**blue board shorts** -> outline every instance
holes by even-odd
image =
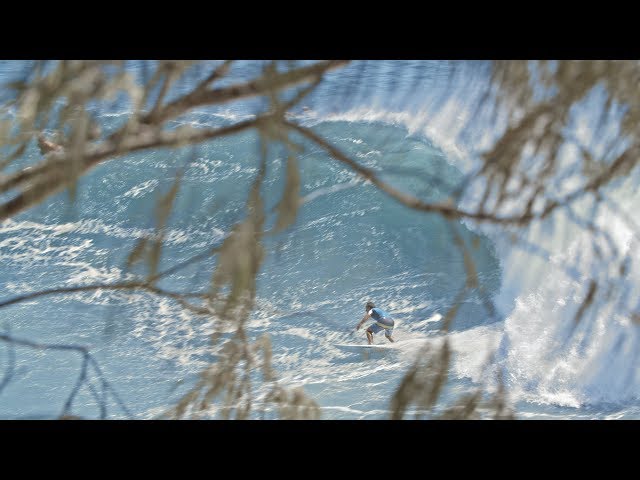
[[[386,336],[392,336],[394,325],[394,320],[391,318],[384,318],[379,321],[377,321],[369,326],[369,328],[373,333],[377,333],[384,330]]]

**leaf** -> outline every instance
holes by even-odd
[[[212,292],[214,296],[224,284],[230,284],[230,292],[224,307],[225,312],[230,308],[236,305],[242,294],[246,292],[253,296],[255,289],[255,277],[264,255],[263,248],[260,244],[258,239],[261,233],[257,228],[256,222],[251,217],[242,223],[237,225],[231,234],[226,238],[221,247],[218,257],[218,261],[212,277]]]
[[[275,377],[271,363],[272,352],[271,347],[271,343],[267,334],[264,334],[261,340],[263,351],[263,357],[262,372],[264,381],[267,382],[274,380]]]
[[[289,155],[287,165],[286,183],[282,197],[277,207],[278,217],[275,228],[275,232],[280,232],[295,222],[297,215],[297,211],[300,204],[300,174],[296,157]]]
[[[171,212],[181,184],[182,176],[182,170],[176,176],[172,185],[168,192],[159,200],[156,206],[156,233],[149,248],[147,257],[149,268],[149,278],[156,275],[161,256],[165,234],[166,223]]]
[[[266,171],[264,157],[263,157],[262,165],[249,194],[247,201],[248,216],[244,221],[236,225],[231,233],[224,241],[219,251],[217,264],[212,276],[210,297],[215,298],[222,286],[229,285],[230,289],[222,308],[221,315],[226,316],[229,310],[237,305],[244,295],[246,301],[252,301],[255,296],[255,282],[258,271],[264,257],[264,249],[260,242],[263,234],[264,214],[263,203],[260,193],[260,187]]]

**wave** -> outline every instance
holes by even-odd
[[[593,221],[607,231],[613,241],[596,240],[597,250],[605,252],[605,259],[599,259],[594,249],[593,236],[561,213],[554,215],[552,219],[525,232],[523,246],[514,247],[499,228],[465,222],[468,226],[489,236],[496,244],[503,275],[502,289],[495,299],[505,321],[498,326],[478,327],[451,335],[459,345],[455,370],[458,376],[480,381],[488,353],[495,352],[505,380],[515,397],[531,401],[577,408],[596,403],[629,403],[640,399],[640,374],[636,367],[640,349],[640,327],[630,318],[636,306],[630,299],[638,298],[640,279],[635,266],[626,279],[615,284],[616,293],[596,300],[593,316],[586,315],[578,328],[574,324],[574,319],[587,294],[587,279],[594,278],[611,288],[618,275],[618,260],[628,253],[633,230],[615,211],[603,207]],[[489,135],[479,136],[473,146],[455,141],[463,125],[468,125],[468,110],[463,110],[461,102],[452,99],[439,115],[429,118],[428,112],[389,111],[361,107],[344,112],[321,115],[309,114],[301,119],[311,126],[329,121],[378,122],[404,127],[409,135],[421,134],[446,153],[447,160],[464,171],[478,165],[473,154],[492,141]],[[636,170],[624,183],[611,186],[608,193],[630,212],[640,208],[640,196],[635,188],[638,174]],[[576,115],[575,128],[584,142],[594,144],[595,129],[589,125],[594,112],[587,110],[600,100],[591,98],[586,100]],[[576,212],[589,213],[593,206],[587,201],[575,203]],[[575,152],[567,150],[560,163],[569,164]],[[484,338],[492,347],[480,348]]]
[[[278,258],[269,258],[259,280],[258,303],[246,328],[253,334],[271,333],[274,345],[274,363],[284,383],[304,386],[317,396],[325,411],[360,417],[383,415],[393,388],[424,342],[441,342],[437,330],[464,277],[464,268],[456,260],[438,222],[425,221],[376,192],[366,183],[334,166],[318,167],[311,157],[303,181],[302,208],[295,228],[278,238]],[[492,354],[511,395],[517,400],[576,408],[600,402],[621,403],[636,401],[640,395],[639,371],[640,333],[629,313],[637,306],[639,275],[633,265],[627,281],[611,285],[615,293],[575,325],[573,320],[588,292],[586,278],[594,276],[606,284],[615,265],[596,256],[587,233],[558,216],[528,232],[525,240],[540,247],[536,252],[514,248],[499,228],[465,222],[465,226],[489,237],[496,247],[481,251],[482,261],[496,255],[498,263],[487,264],[481,273],[496,279],[499,286],[490,290],[504,320],[487,326],[486,316],[476,297],[463,306],[461,316],[472,319],[448,337],[455,353],[452,371],[457,379],[487,380],[487,360]],[[379,130],[392,125],[408,140],[418,139],[410,148],[427,152],[429,161],[449,164],[461,172],[473,171],[479,163],[478,152],[489,145],[504,126],[504,119],[488,129],[471,116],[473,109],[455,93],[442,103],[424,102],[412,109],[359,106],[331,113],[310,109],[292,116],[306,125],[321,128],[334,125],[331,141],[353,150],[353,155],[372,168],[378,168],[387,153],[376,139],[392,132]],[[53,224],[10,220],[0,224],[1,257],[5,264],[20,262],[31,269],[35,260],[72,268],[63,277],[66,282],[113,281],[124,273],[104,262],[95,268],[88,257],[104,259],[105,248],[98,248],[90,237],[74,244],[51,244],[51,239],[72,235],[101,235],[129,241],[151,233],[150,229],[127,227],[117,220],[91,219]],[[168,300],[137,293],[117,297],[131,308],[132,336],[152,351],[144,354],[187,367],[193,372],[205,365],[212,351],[205,342],[214,327],[212,322],[199,322]],[[399,318],[398,335],[411,345],[397,357],[376,358],[361,369],[362,360],[330,346],[343,341],[361,313],[362,304],[373,295]],[[249,179],[256,171],[248,167],[254,151],[229,141],[219,158],[212,143],[206,157],[194,161],[204,196],[214,190],[208,182],[234,182],[241,171]],[[137,172],[122,181],[120,200],[147,200],[161,182],[138,176]],[[168,231],[167,242],[173,248],[195,248],[194,239],[222,239],[223,228],[203,231],[177,228]],[[198,111],[176,122],[206,127],[252,117],[249,113]],[[608,228],[619,251],[628,251],[633,231],[609,211],[602,211],[595,221]],[[615,188],[614,194],[630,212],[640,205],[632,180]],[[12,275],[2,283],[11,292],[23,291],[29,283]],[[235,155],[238,163],[221,173],[222,159]],[[86,303],[109,304],[105,298],[84,296]],[[235,205],[230,205],[225,223],[235,221]],[[169,164],[170,158],[153,157],[154,166]],[[116,120],[127,112],[101,114]],[[589,138],[583,122],[576,127]],[[403,150],[397,158],[409,158]]]

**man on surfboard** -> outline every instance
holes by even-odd
[[[395,342],[392,336],[394,325],[394,321],[384,310],[375,307],[374,303],[370,301],[366,303],[365,309],[366,313],[365,315],[356,327],[357,331],[367,319],[371,318],[375,319],[375,323],[371,324],[366,331],[368,343],[370,346],[373,342],[373,334],[384,330],[386,338],[391,342]]]

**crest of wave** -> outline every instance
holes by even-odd
[[[568,406],[578,406],[604,402],[618,404],[640,399],[640,371],[637,367],[640,353],[640,326],[633,319],[633,312],[637,307],[640,273],[632,262],[628,276],[624,279],[612,271],[620,265],[609,258],[596,255],[592,236],[582,231],[570,244],[567,250],[550,258],[550,263],[537,287],[525,291],[516,299],[515,307],[505,322],[496,358],[510,392],[525,399]],[[607,221],[614,240],[624,254],[631,248],[631,232],[622,221],[613,217],[610,212],[603,211],[598,221]],[[583,309],[583,315],[578,315],[588,294],[590,279],[595,279],[598,289],[592,304]]]

